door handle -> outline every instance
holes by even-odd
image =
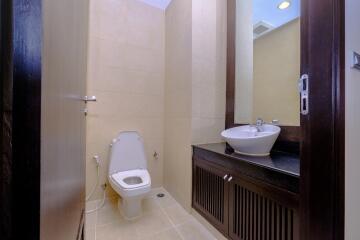
[[[233,178],[231,175],[228,180],[228,182],[231,182]]]
[[[85,103],[90,102],[96,102],[97,100],[96,96],[85,96],[83,99],[83,100]]]
[[[227,173],[223,178],[225,181],[227,179],[228,175]]]

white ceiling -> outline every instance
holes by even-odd
[[[258,23],[259,21],[263,21],[271,25],[276,28],[293,20],[300,16],[300,0],[291,0],[291,4],[289,8],[282,10],[279,9],[278,6],[284,0],[253,0],[253,17],[254,25]]]
[[[152,6],[165,10],[171,1],[172,0],[139,0],[141,1]]]

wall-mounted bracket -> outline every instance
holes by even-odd
[[[360,70],[360,54],[356,52],[353,52],[353,60],[352,67],[355,69]]]
[[[300,102],[301,108],[301,114],[303,115],[307,115],[309,112],[309,78],[308,74],[303,74],[299,80],[299,88],[300,96],[301,104]]]

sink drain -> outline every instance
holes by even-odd
[[[160,193],[156,195],[158,196],[156,197],[162,198],[166,195],[162,193]]]

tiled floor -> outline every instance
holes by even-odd
[[[174,240],[213,240],[218,239],[213,235],[198,221],[191,215],[186,212],[163,188],[152,190],[148,197],[143,200],[143,216],[137,220],[131,221],[127,221],[121,217],[117,207],[117,199],[113,198],[108,200],[103,208],[97,212],[86,215],[86,240]],[[160,192],[165,193],[165,198],[159,198],[155,195]],[[87,205],[90,209],[97,203],[94,202]]]

